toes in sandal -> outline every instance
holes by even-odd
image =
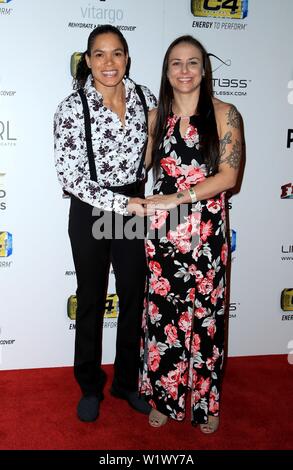
[[[219,426],[219,417],[213,416],[208,416],[208,422],[203,424],[200,424],[200,428],[203,433],[206,434],[211,434],[217,431],[217,430]]]
[[[166,424],[168,419],[168,417],[157,410],[153,408],[150,413],[149,416],[149,424],[153,427],[160,427]]]

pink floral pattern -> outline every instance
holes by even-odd
[[[151,229],[160,230],[160,238],[149,237],[146,242],[146,251],[148,262],[148,283],[143,324],[144,332],[142,351],[142,367],[140,381],[140,391],[153,407],[176,420],[183,420],[185,415],[187,388],[191,388],[191,414],[193,423],[206,423],[209,415],[217,416],[219,412],[219,394],[223,353],[224,327],[224,305],[226,270],[228,255],[225,221],[225,204],[224,193],[219,196],[187,206],[187,214],[180,220],[178,208],[167,211],[158,211],[151,219]],[[172,115],[168,117],[167,126],[162,148],[161,173],[155,187],[155,193],[170,194],[191,187],[204,180],[207,176],[199,145],[198,118],[192,117],[186,132],[182,139],[179,130],[179,117]]]
[[[190,124],[188,127],[186,132],[183,138],[185,142],[188,147],[193,147],[195,146],[198,150],[199,146],[199,135],[197,129],[197,128]]]

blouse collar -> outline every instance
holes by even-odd
[[[86,94],[88,98],[95,98],[101,106],[102,104],[103,106],[103,97],[101,93],[97,90],[96,89],[94,85],[94,81],[92,75],[90,74],[87,78],[84,88]],[[135,91],[135,84],[130,78],[124,77],[123,81],[125,88],[126,103],[128,104],[132,102],[135,96],[134,89]]]

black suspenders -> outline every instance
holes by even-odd
[[[79,88],[78,92],[82,101],[83,110],[84,116],[85,134],[87,150],[87,154],[89,163],[90,175],[91,180],[97,182],[97,176],[93,150],[92,145],[91,127],[90,118],[90,114],[87,99],[84,93],[84,92],[83,88]]]
[[[139,97],[144,110],[146,126],[146,131],[147,135],[143,151],[142,153],[142,157],[140,163],[137,173],[137,180],[140,180],[145,160],[145,156],[148,142],[148,110],[144,94],[140,86],[140,85],[135,84],[136,91]]]
[[[90,113],[87,99],[83,87],[77,90],[82,102],[84,117],[85,134],[87,150],[87,154],[89,163],[90,175],[91,180],[97,182],[97,175],[92,144]],[[147,133],[148,131],[148,110],[144,94],[140,86],[136,84],[135,87],[137,93],[139,97],[144,110],[146,125]],[[137,180],[140,180],[144,163],[146,150],[147,146],[147,138],[146,140],[144,148],[139,166],[137,173]]]

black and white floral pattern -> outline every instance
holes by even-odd
[[[83,112],[81,100],[78,93],[74,92],[61,102],[54,117],[55,159],[55,164],[59,180],[64,190],[72,194],[88,204],[104,210],[114,211],[123,215],[127,214],[128,197],[112,192],[108,187],[129,184],[135,181],[146,137],[146,129],[145,118],[142,104],[136,92],[134,82],[128,78],[124,79],[126,95],[126,111],[124,128],[117,114],[104,106],[102,95],[95,89],[92,76],[90,74],[85,85],[85,93],[88,100],[91,116],[92,142],[97,174],[97,182],[91,181],[87,155]],[[147,87],[142,86],[148,108],[152,110],[156,105],[156,98]]]

